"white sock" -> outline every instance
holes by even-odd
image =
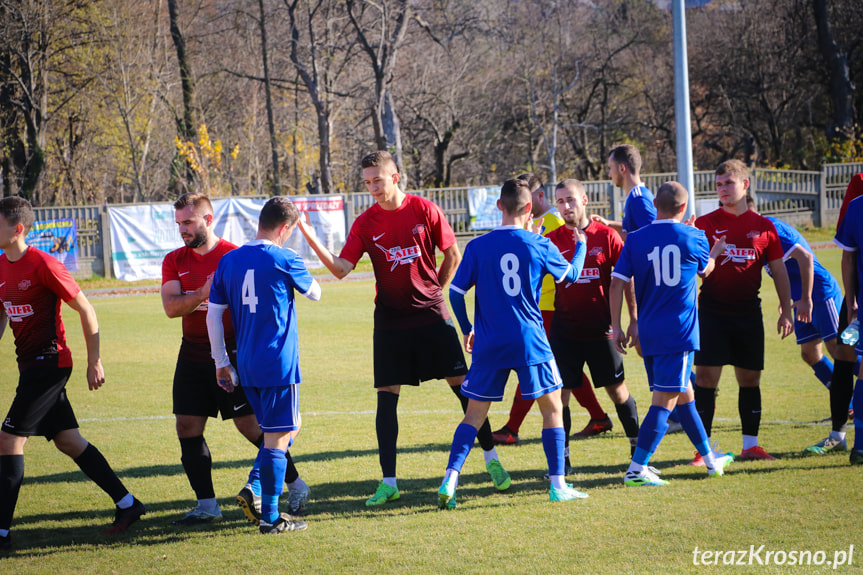
[[[550,475],[550,479],[552,487],[556,489],[563,489],[565,486],[565,477],[562,475]]]
[[[456,488],[458,484],[459,472],[449,467],[446,471],[443,481],[444,484],[451,480],[453,477],[454,485]]]
[[[830,433],[830,437],[832,438],[840,441],[845,440],[846,436],[846,432],[844,431],[831,431]]]
[[[288,484],[287,485],[290,490],[297,488],[304,487],[308,487],[302,479],[298,477],[296,480]]]
[[[749,449],[753,447],[758,446],[758,440],[757,436],[747,435],[742,435],[743,447],[744,450]]]
[[[114,504],[121,509],[127,509],[131,507],[134,502],[134,496],[130,493],[126,493],[128,494]]]
[[[493,460],[500,460],[494,447],[492,449],[487,451],[483,451],[483,455],[485,460],[486,465]]]
[[[220,507],[216,498],[198,499],[198,506],[202,508],[205,511],[213,513],[220,512]]]
[[[383,483],[391,487],[397,488],[397,481],[395,477],[384,477],[382,481],[383,481]]]
[[[703,459],[706,467],[710,470],[714,469],[715,465],[716,457],[715,453],[711,450],[707,455],[703,456]]]
[[[631,473],[640,474],[643,469],[644,469],[644,465],[632,461],[629,466],[627,470],[627,473]]]

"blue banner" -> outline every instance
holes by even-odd
[[[26,238],[26,243],[43,251],[50,254],[61,262],[70,270],[78,270],[78,248],[75,218],[43,221],[35,221]]]

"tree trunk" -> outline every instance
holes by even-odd
[[[854,87],[850,77],[848,58],[848,53],[835,43],[829,20],[830,14],[827,0],[813,0],[813,6],[817,30],[819,48],[825,63],[829,70],[829,90],[832,104],[833,120],[827,131],[828,137],[846,139],[853,136],[854,123],[853,102]]]
[[[195,84],[190,64],[186,52],[185,39],[179,27],[178,8],[178,0],[168,0],[171,34],[175,47],[178,59],[184,108],[183,119],[178,119],[178,128],[181,138],[188,140],[195,140],[197,129],[197,117],[195,99]]]
[[[260,15],[259,21],[261,38],[261,47],[264,77],[264,82],[267,116],[272,158],[272,171],[274,194],[281,195],[281,189],[279,177],[279,166],[278,143],[276,136],[272,104],[271,89],[271,83],[269,71],[267,39],[265,13],[263,0],[258,0]]]

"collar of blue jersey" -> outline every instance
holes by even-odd
[[[525,229],[515,224],[511,224],[509,225],[500,225],[494,228],[494,230],[499,230],[518,229]]]
[[[271,240],[265,239],[256,239],[248,242],[246,245],[250,246],[265,245],[275,245]]]
[[[672,219],[668,218],[670,219],[658,219],[650,223],[658,224],[656,223],[677,223],[677,220]]]

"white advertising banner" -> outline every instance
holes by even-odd
[[[497,207],[497,201],[500,197],[500,188],[472,188],[468,190],[470,225],[472,230],[489,230],[501,225],[502,219],[502,213]]]
[[[162,261],[168,252],[183,246],[175,219],[175,211],[171,203],[134,206],[108,207],[110,224],[113,271],[116,278],[126,281],[161,278]],[[290,197],[300,211],[305,221],[313,226],[318,236],[329,249],[337,253],[345,243],[344,196]],[[266,200],[247,198],[231,198],[212,201],[215,214],[214,229],[217,235],[238,246],[255,239],[259,214]],[[309,267],[318,267],[322,265],[300,234],[297,230],[285,245],[301,254]]]

